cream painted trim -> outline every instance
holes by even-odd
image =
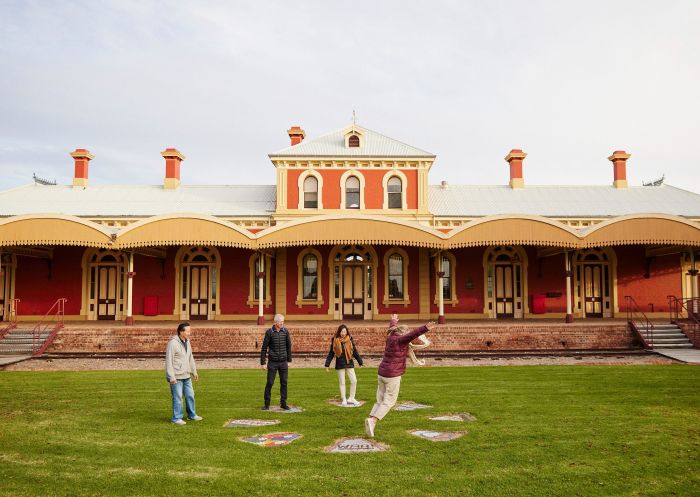
[[[520,312],[521,316],[518,316],[517,308],[514,308],[514,317],[519,319],[530,313],[529,304],[528,277],[528,258],[526,253],[522,246],[502,245],[490,247],[485,251],[482,257],[483,275],[483,289],[484,287],[483,300],[484,304],[483,313],[489,317],[496,319],[496,293],[495,280],[492,287],[493,293],[490,300],[488,296],[488,275],[489,265],[492,265],[492,274],[495,279],[494,262],[489,263],[488,258],[489,254],[493,254],[493,261],[500,253],[507,253],[502,247],[508,247],[512,248],[519,258],[520,262],[511,263],[514,266],[520,266],[521,274],[521,308]],[[517,296],[514,296],[514,305],[517,301]],[[493,309],[487,308],[490,302]]]
[[[74,216],[57,214],[43,213],[35,214],[21,215],[0,219],[0,246],[35,245],[61,245],[112,248],[112,232],[99,224]]]
[[[17,259],[15,254],[3,254],[1,248],[0,251],[0,278],[4,278],[5,289],[4,287],[5,295],[5,307],[3,311],[4,318],[6,310],[9,309],[9,301],[15,298],[15,280],[17,268]],[[9,263],[2,262],[3,255],[9,257],[10,261]]]
[[[295,302],[299,308],[305,305],[316,305],[319,309],[324,303],[322,289],[322,258],[320,252],[314,248],[308,247],[300,252],[297,258],[297,296]],[[317,299],[303,299],[303,260],[305,256],[310,254],[313,255],[317,258]]]
[[[213,216],[189,213],[173,213],[145,218],[130,225],[121,230],[116,236],[116,246],[120,248],[126,248],[146,246],[184,245],[189,246],[222,246],[246,248],[254,248],[254,235],[247,230],[227,221]]]
[[[322,198],[323,186],[323,178],[321,174],[314,170],[306,170],[298,177],[298,209],[309,212],[315,212],[323,209],[323,202]],[[303,188],[304,180],[310,176],[316,177],[318,190],[317,189],[318,207],[316,208],[304,208],[304,192]]]
[[[212,299],[212,272],[209,270],[209,302],[207,318],[209,320],[220,314],[221,310],[220,299],[221,269],[222,259],[217,247],[208,247],[216,257],[216,262],[182,262],[184,255],[193,249],[198,247],[205,248],[201,244],[194,246],[186,246],[180,247],[176,253],[174,260],[175,270],[175,306],[173,311],[173,315],[178,315],[181,319],[185,320],[190,318],[188,297],[184,303],[186,308],[183,311],[182,307],[183,303],[182,298],[182,268],[188,268],[192,265],[207,265],[216,269],[216,299]],[[187,292],[189,297],[191,290],[191,282],[188,278]],[[213,314],[211,308],[214,303],[216,304],[216,310]],[[138,273],[138,268],[134,267],[134,271]]]
[[[390,305],[404,305],[404,308],[411,303],[409,291],[409,272],[408,274],[409,258],[405,250],[398,247],[393,247],[384,254],[383,262],[384,264],[384,294],[383,303],[385,306]],[[402,257],[403,269],[403,299],[390,299],[388,290],[389,286],[389,259],[393,254],[398,254]]]
[[[256,274],[255,261],[259,254],[258,252],[254,252],[249,258],[248,264],[249,268],[249,292],[246,304],[251,308],[259,305],[259,299],[255,299],[255,288],[258,284],[258,279]],[[266,297],[263,303],[264,308],[272,305],[270,281],[271,263],[271,258],[265,254],[261,254],[265,259],[265,283]]]
[[[365,187],[366,185],[364,175],[358,170],[351,169],[345,172],[340,178],[341,198],[341,210],[357,211],[365,209]],[[360,204],[359,209],[351,209],[347,207],[346,194],[346,181],[352,176],[357,177],[360,183]]]
[[[399,170],[387,171],[383,177],[382,181],[383,187],[383,210],[388,211],[401,212],[407,210],[407,194],[408,180],[405,174]],[[402,185],[401,195],[402,201],[402,205],[400,209],[389,209],[388,202],[388,181],[394,176],[398,177],[401,181]]]
[[[97,293],[93,303],[89,295],[92,271],[93,267],[97,267],[99,272],[99,267],[104,266],[112,266],[117,267],[118,274],[117,279],[118,285],[116,291],[117,297],[116,301],[115,322],[123,319],[126,315],[126,292],[128,264],[128,258],[124,252],[113,250],[105,250],[104,255],[112,255],[122,262],[110,263],[91,262],[92,257],[102,249],[96,248],[87,248],[83,253],[81,260],[82,277],[81,300],[81,306],[80,315],[85,316],[85,320],[96,321],[98,316],[98,308],[97,301],[99,292],[99,288],[95,288]],[[123,287],[125,298],[121,299],[119,296]],[[94,309],[90,311],[90,304],[94,304]],[[120,311],[120,307],[124,307],[124,312]]]
[[[606,309],[603,307],[603,318],[613,318],[619,316],[618,284],[617,273],[617,257],[613,247],[593,247],[574,251],[572,258],[572,266],[573,273],[572,284],[573,312],[574,316],[581,318],[586,318],[585,307],[582,301],[581,297],[584,293],[583,281],[578,279],[579,267],[586,264],[582,261],[577,261],[579,255],[592,252],[598,248],[607,255],[607,261],[602,260],[598,263],[608,266],[610,278],[609,284],[610,300],[610,316],[606,315]],[[605,297],[603,301],[605,305]]]
[[[438,288],[438,281],[437,274],[441,269],[441,265],[442,257],[444,256],[448,258],[450,262],[451,297],[448,299],[443,299],[443,304],[449,304],[453,306],[459,303],[456,290],[456,257],[450,251],[442,251],[439,255],[434,258],[433,269],[436,276],[435,280],[436,282],[434,298],[433,303],[437,305],[439,302],[439,292],[442,290]]]

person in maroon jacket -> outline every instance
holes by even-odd
[[[374,437],[374,432],[377,422],[382,419],[396,403],[400,388],[401,377],[404,373],[406,368],[406,360],[411,342],[435,327],[435,322],[430,322],[425,325],[411,331],[405,326],[398,326],[398,315],[394,314],[390,323],[383,357],[379,367],[378,374],[377,400],[370,413],[369,417],[365,419],[365,429],[368,436]]]

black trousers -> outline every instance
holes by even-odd
[[[288,368],[287,362],[282,362],[268,361],[267,368],[267,381],[264,393],[264,402],[266,406],[270,405],[272,387],[274,383],[277,372],[279,371],[280,381],[280,405],[285,405],[287,398],[287,390]]]

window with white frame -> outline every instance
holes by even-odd
[[[318,180],[313,176],[309,176],[304,179],[303,187],[304,203],[304,208],[308,208],[313,209],[318,208]]]
[[[351,176],[347,178],[345,185],[346,203],[346,208],[351,209],[360,209],[360,180],[355,176]]]
[[[389,209],[400,209],[403,207],[402,203],[402,183],[401,179],[397,176],[392,176],[389,180],[387,184],[388,206]]]

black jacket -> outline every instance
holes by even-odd
[[[284,326],[276,332],[274,326],[265,332],[264,340],[261,349],[260,362],[263,366],[266,362],[266,353],[269,361],[276,362],[292,362],[292,352],[291,339],[288,331]]]
[[[335,369],[354,368],[354,363],[352,359],[348,362],[345,355],[344,350],[344,346],[341,342],[341,348],[342,352],[340,357],[336,357]],[[358,364],[361,366],[363,365],[363,361],[358,351],[352,338],[350,338],[353,348],[353,358],[357,360]],[[325,367],[329,367],[330,364],[335,354],[333,347],[334,337],[331,341],[330,350],[325,363]]]

